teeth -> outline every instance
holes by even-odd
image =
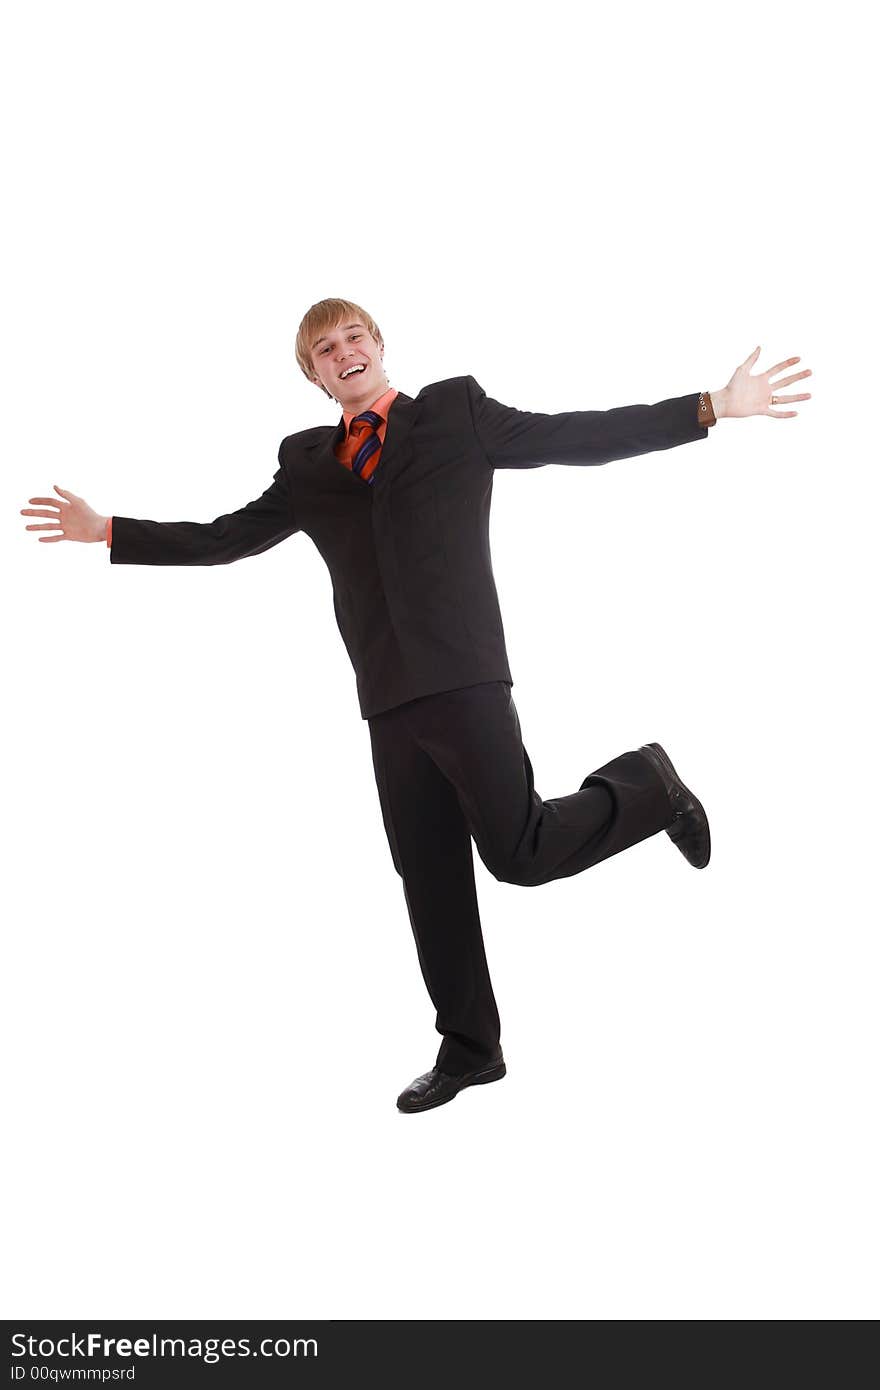
[[[344,379],[354,372],[365,370],[362,364],[356,364],[342,373],[342,379]]]

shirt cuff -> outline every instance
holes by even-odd
[[[105,534],[106,543],[108,547],[112,547],[112,516],[107,519]]]
[[[699,395],[697,409],[697,414],[698,424],[705,427],[709,427],[716,424],[716,418],[712,404],[709,391],[702,391]]]

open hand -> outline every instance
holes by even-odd
[[[778,395],[778,389],[813,374],[809,369],[794,373],[772,384],[769,379],[775,374],[799,362],[801,357],[793,357],[778,363],[763,373],[753,376],[749,373],[760,352],[759,346],[736,370],[722,393],[723,401],[723,415],[731,417],[744,417],[763,414],[778,418],[789,418],[799,414],[796,410],[779,411],[770,409],[771,404],[800,401],[810,399],[811,393]]]
[[[53,484],[62,498],[66,499],[63,503],[52,497],[35,497],[28,500],[32,503],[41,504],[53,510],[21,509],[21,515],[51,517],[51,522],[27,525],[26,529],[33,531],[61,531],[61,533],[38,537],[41,542],[54,542],[64,540],[95,542],[105,539],[107,518],[99,515],[80,497]]]

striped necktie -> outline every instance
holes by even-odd
[[[373,457],[381,451],[381,443],[377,431],[383,417],[370,409],[353,418],[350,425],[349,437],[355,436],[355,453],[351,463],[352,473],[359,475],[367,484],[372,484],[379,459]]]

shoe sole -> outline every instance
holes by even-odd
[[[693,864],[684,856],[691,866],[700,869],[705,868],[711,856],[711,839],[708,818],[702,804],[690,789],[685,785],[672,764],[665,750],[656,741],[646,745],[654,751],[666,769],[692,801],[704,824],[706,835],[706,858],[699,864]],[[669,827],[666,834],[670,833]]]
[[[506,1063],[502,1060],[500,1063],[477,1074],[467,1080],[452,1093],[424,1104],[419,1104],[412,1106],[402,1106],[398,1103],[397,1108],[403,1113],[418,1113],[450,1102],[463,1090],[470,1086],[480,1084],[487,1084],[504,1077],[506,1073]]]

